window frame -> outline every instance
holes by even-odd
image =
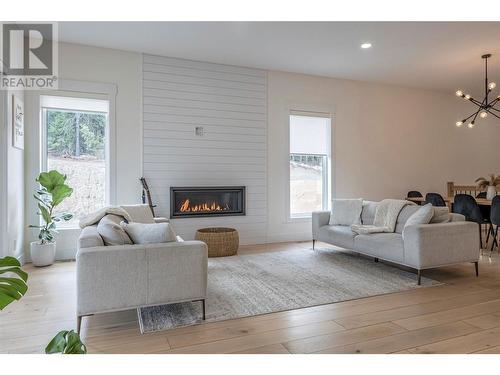
[[[331,113],[318,111],[300,110],[289,109],[287,112],[287,125],[286,172],[286,211],[286,222],[291,222],[310,221],[312,217],[312,212],[308,213],[294,214],[292,216],[291,207],[291,186],[290,163],[290,155],[303,155],[320,156],[325,157],[322,186],[323,195],[322,200],[323,205],[322,210],[330,210],[332,193],[332,179],[333,167],[332,163],[333,151],[333,117]],[[330,119],[330,135],[329,154],[306,154],[290,153],[290,142],[291,116],[317,117]]]
[[[115,173],[114,149],[115,149],[112,134],[115,134],[114,127],[114,104],[114,97],[102,93],[54,91],[41,93],[38,97],[39,127],[39,159],[40,161],[39,166],[40,172],[46,172],[48,168],[47,130],[45,109],[70,112],[93,113],[105,113],[100,111],[77,110],[72,110],[67,108],[43,107],[41,97],[43,96],[64,97],[80,99],[108,101],[108,108],[106,121],[105,138],[105,205],[112,205],[115,199],[115,186],[113,177]],[[69,225],[59,225],[58,229],[59,231],[79,229],[78,221]]]

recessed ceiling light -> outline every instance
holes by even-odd
[[[361,43],[361,48],[364,49],[368,49],[372,47],[372,44],[370,43],[363,43],[362,45]]]

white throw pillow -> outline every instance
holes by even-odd
[[[405,224],[405,227],[410,225],[429,224],[434,214],[434,207],[430,204],[426,204],[418,209],[418,210],[409,217]]]
[[[363,199],[333,199],[332,202],[332,212],[331,210],[329,225],[340,225],[349,226],[353,224],[361,224],[361,214],[363,206]]]
[[[108,214],[102,218],[99,222],[97,226],[97,230],[99,234],[102,238],[105,245],[110,246],[132,244],[131,240],[120,224],[123,219],[122,217],[116,215]]]
[[[176,241],[176,235],[170,223],[157,223],[153,224],[137,223],[128,223],[124,222],[121,222],[121,226],[130,237],[134,244],[144,244],[163,243]]]
[[[430,223],[446,223],[450,221],[451,217],[448,207],[433,207],[434,211],[434,213]]]

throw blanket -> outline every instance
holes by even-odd
[[[116,215],[122,217],[129,222],[132,221],[130,215],[124,210],[118,206],[109,206],[98,210],[90,214],[83,218],[79,222],[80,228],[84,228],[95,224],[99,222],[102,218],[108,214]]]
[[[359,234],[384,233],[390,233],[394,232],[400,211],[407,205],[413,204],[415,203],[406,200],[384,199],[379,204],[376,209],[373,225],[359,225],[355,224],[351,225],[351,230]]]

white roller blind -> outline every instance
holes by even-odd
[[[43,95],[45,96],[40,96],[40,105],[42,108],[46,108],[66,110],[82,111],[95,112],[102,112],[107,113],[109,110],[109,101],[105,100],[86,98],[67,97],[59,96],[47,96]]]
[[[304,115],[290,114],[290,153],[307,154],[313,154],[330,155],[331,127],[331,121],[330,117],[322,117],[311,115]]]

